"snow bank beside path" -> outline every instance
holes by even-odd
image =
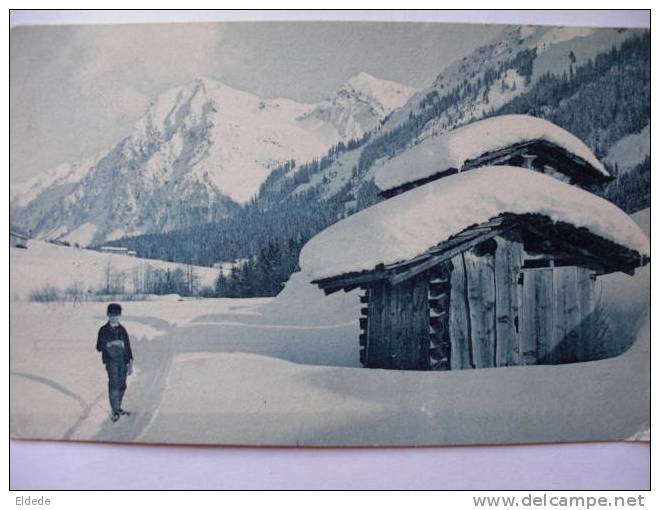
[[[10,305],[10,426],[12,436],[49,439],[117,439],[113,436],[104,435],[103,428],[108,421],[107,376],[99,354],[95,348],[98,329],[107,319],[105,315],[107,303],[89,302],[74,306],[70,303],[51,303],[15,302]],[[254,299],[212,299],[169,302],[152,301],[123,303],[124,313],[121,322],[128,330],[135,359],[134,374],[129,378],[126,399],[127,408],[137,410],[144,406],[141,387],[151,386],[142,382],[152,380],[152,370],[159,369],[160,359],[166,359],[171,346],[182,346],[195,343],[185,326],[194,322],[199,315],[214,313],[227,313],[237,318],[254,316],[254,308],[269,302],[271,298]],[[232,339],[219,327],[211,337],[211,344],[220,349]],[[131,437],[125,423],[115,428],[125,440]],[[135,413],[137,418],[143,409]],[[248,337],[254,334],[245,332]]]
[[[281,293],[271,303],[259,308],[260,315],[259,322],[266,324],[299,325],[316,326],[342,325],[350,323],[357,324],[359,308],[359,290],[355,290],[349,293],[340,292],[327,296],[316,285],[309,283],[312,279],[308,273],[296,272],[290,277]]]
[[[479,168],[426,184],[361,211],[331,226],[311,239],[304,247],[300,256],[300,267],[311,279],[328,277],[355,271],[370,270],[380,263],[388,264],[409,259],[471,226],[483,223],[504,213],[522,214],[536,213],[580,227],[584,227],[604,238],[644,254],[650,253],[649,241],[626,213],[608,201],[581,189],[561,182],[549,176],[517,167],[500,166]]]
[[[176,357],[158,412],[151,426],[139,439],[148,442],[279,445],[391,445],[516,443],[626,439],[646,429],[649,376],[646,366],[649,353],[648,321],[633,349],[618,358],[576,365],[501,368],[450,372],[411,372],[304,366],[264,357],[242,354],[214,354]]]

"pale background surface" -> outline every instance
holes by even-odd
[[[310,449],[202,447],[171,447],[20,441],[10,441],[10,486],[14,489],[72,489],[95,488],[119,489],[224,488],[328,488],[545,489],[644,489],[650,487],[650,448],[649,444],[573,444],[517,446],[366,449]],[[261,13],[239,12],[89,12],[55,11],[36,13],[22,11],[12,13],[11,24],[148,22],[153,21],[194,21],[278,19],[374,20],[517,23],[649,27],[649,14],[642,11],[499,12],[358,12],[275,12]]]

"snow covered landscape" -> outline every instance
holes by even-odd
[[[430,72],[424,85],[387,74],[388,61],[376,72],[341,57],[334,77],[312,101],[299,99],[321,68],[301,59],[290,64],[289,96],[262,94],[214,74],[198,74],[149,94],[148,106],[134,114],[124,135],[104,149],[12,181],[10,197],[10,427],[12,437],[88,441],[196,444],[304,445],[417,445],[650,439],[650,33],[644,30],[501,26],[493,38],[481,40]],[[394,307],[376,316],[391,337],[428,358],[425,370],[393,365],[398,353],[388,351],[390,366],[365,363],[368,328],[376,306],[371,299],[381,284],[402,287],[413,278],[421,292],[402,299],[410,316],[419,313],[427,347],[417,346],[420,335],[390,327],[404,312]],[[133,413],[111,422],[107,375],[95,346],[110,301],[123,304],[122,322],[129,334],[135,363],[123,405]],[[561,322],[564,313],[596,325],[613,355],[543,364],[538,340],[531,355],[521,341],[524,302],[528,319],[553,313],[552,332],[587,349],[575,323]],[[452,278],[462,280],[464,301],[481,301],[465,316],[471,366],[432,365],[431,350],[440,357],[440,336],[449,330],[450,307]],[[480,319],[494,326],[481,337],[494,337],[493,359],[504,344],[516,361],[477,365],[471,357],[483,331],[472,327]],[[566,291],[567,299],[536,314],[537,303]],[[450,262],[470,250],[473,273]],[[550,292],[530,274],[545,269]],[[254,57],[229,59],[237,68],[260,60]],[[503,324],[515,333],[496,343]],[[568,267],[583,280],[562,280]],[[485,287],[494,289],[492,303],[483,296]],[[323,287],[322,279],[341,281],[334,287]],[[364,276],[382,272],[377,283]]]
[[[406,372],[358,369],[356,293],[326,296],[297,273],[277,299],[189,299],[126,303],[122,321],[131,335],[136,371],[130,378],[125,404],[134,414],[114,424],[109,421],[105,371],[94,348],[96,331],[105,320],[105,303],[11,303],[11,429],[14,436],[62,439],[188,443],[336,445],[349,444],[417,444],[458,443],[537,442],[560,440],[594,440],[614,430],[629,431],[619,439],[648,438],[634,434],[647,428],[644,402],[648,402],[649,371],[638,369],[649,365],[649,311],[650,269],[647,265],[632,278],[619,273],[599,279],[614,335],[635,335],[633,347],[618,358],[560,366],[513,367],[453,372]],[[647,209],[633,217],[648,236],[651,215]],[[637,400],[628,398],[633,390]]]
[[[62,292],[75,289],[79,300],[94,299],[93,295],[109,286],[113,287],[122,286],[116,293],[127,294],[142,294],[138,287],[144,286],[144,280],[150,272],[159,271],[172,273],[177,270],[182,271],[188,270],[188,266],[159,260],[145,259],[55,244],[38,240],[30,240],[29,249],[11,248],[10,253],[11,274],[10,278],[11,300],[29,300],[34,293],[49,288]],[[200,287],[213,287],[220,269],[205,267],[189,266],[193,273],[196,285]]]

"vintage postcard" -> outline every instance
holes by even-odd
[[[12,438],[184,444],[335,446],[489,444],[650,439],[650,30],[620,28],[363,22],[238,22],[18,27],[10,35],[10,430]]]

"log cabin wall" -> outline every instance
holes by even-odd
[[[450,366],[452,370],[460,369],[533,364],[558,364],[593,359],[594,295],[593,271],[580,267],[570,266],[527,269],[522,266],[528,258],[517,232],[511,232],[495,238],[489,245],[465,252],[452,258],[451,291],[449,314],[449,334],[451,346]]]
[[[451,346],[451,369],[481,368],[520,364],[519,290],[517,280],[522,264],[522,245],[518,241],[516,233],[512,232],[505,237],[497,236],[484,248],[467,251],[452,258],[453,270],[451,274],[451,301],[449,323]]]
[[[430,328],[429,333],[429,359],[428,368],[432,370],[451,370],[451,340],[449,334],[449,315],[451,291],[450,280],[452,268],[450,263],[444,263],[428,273],[429,280],[428,295],[429,312],[428,310]]]
[[[429,366],[430,336],[429,291],[429,280],[427,275],[421,274],[395,286],[386,281],[378,281],[371,285],[366,294],[367,308],[363,310],[361,343],[365,343],[361,361],[363,365],[372,368],[379,368],[413,370],[427,370]]]
[[[607,344],[593,332],[601,327],[602,317],[597,317],[594,304],[594,271],[581,267],[556,265],[552,256],[525,253],[520,231],[510,230],[454,257],[450,261],[393,286],[385,279],[371,283],[362,298],[360,348],[360,362],[364,367],[411,370],[451,370],[539,364],[557,364],[598,359],[620,353],[607,353]]]
[[[529,364],[555,364],[594,360],[597,341],[594,335],[594,283],[591,271],[585,268],[570,266],[562,267],[530,269],[522,269],[522,337],[527,339],[530,350]]]

